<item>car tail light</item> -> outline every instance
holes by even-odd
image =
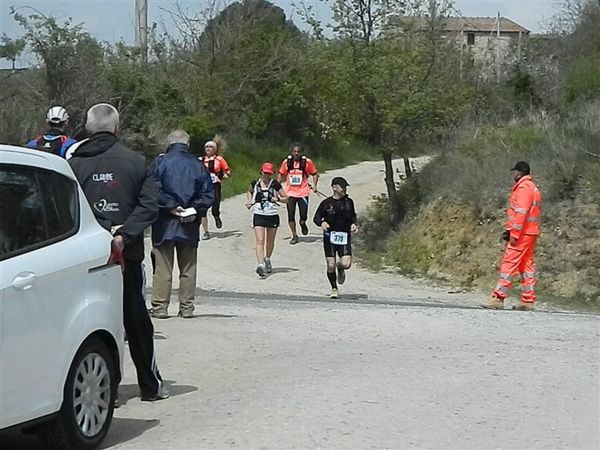
[[[111,253],[108,262],[108,264],[118,263],[121,267],[122,271],[124,271],[124,262],[123,251],[114,241],[112,242],[111,243]]]

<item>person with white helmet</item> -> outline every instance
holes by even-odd
[[[69,147],[77,141],[70,136],[65,132],[68,122],[69,116],[65,108],[61,106],[53,106],[48,110],[46,118],[48,124],[50,128],[46,134],[40,135],[28,142],[25,146],[29,148],[33,148],[55,154],[60,156],[65,157]]]

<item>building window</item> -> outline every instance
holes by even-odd
[[[475,43],[475,33],[468,33],[467,36],[467,43],[469,46],[473,46]]]

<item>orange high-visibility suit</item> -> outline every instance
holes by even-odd
[[[533,260],[535,245],[540,232],[541,194],[530,175],[525,175],[514,186],[509,199],[508,216],[505,229],[510,232],[510,240],[507,244],[501,264],[499,280],[493,292],[493,296],[502,300],[507,297],[515,275],[520,274],[522,288],[521,301],[527,303],[533,303],[536,299],[535,287],[536,281],[535,265]]]

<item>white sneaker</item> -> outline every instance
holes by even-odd
[[[202,236],[202,240],[208,240],[210,237],[210,235],[208,231],[204,232]]]
[[[259,264],[256,269],[256,273],[257,273],[259,277],[264,278],[265,276],[265,268],[263,264]]]

